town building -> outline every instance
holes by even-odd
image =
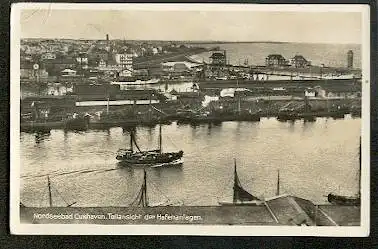
[[[73,77],[71,76],[75,76],[77,75],[77,71],[70,69],[65,69],[61,71],[61,76],[65,77],[66,76],[70,77],[69,76]]]
[[[307,60],[301,55],[295,55],[294,57],[290,59],[290,65],[296,68],[303,68],[307,67],[311,65],[311,62]]]
[[[22,61],[20,67],[20,78],[23,79],[35,79],[35,80],[47,78],[49,74],[48,73],[46,70],[46,69],[40,67],[39,64],[34,63],[27,61],[28,62]]]
[[[133,54],[116,54],[115,56],[115,60],[118,65],[122,68],[122,71],[120,72],[120,76],[127,77],[131,77],[133,73]]]
[[[44,67],[50,76],[57,76],[61,75],[61,71],[62,71],[68,68],[71,69],[76,68],[77,64],[76,60],[72,58],[58,58],[54,60],[49,60],[48,62],[44,62]]]
[[[281,55],[279,54],[271,54],[266,57],[266,66],[271,67],[276,67],[287,66],[288,64],[287,60]]]
[[[55,53],[47,52],[48,53],[43,53],[41,56],[41,60],[52,60],[56,59],[56,55]]]
[[[77,63],[80,65],[85,66],[83,65],[88,65],[88,55],[87,57],[86,53],[80,53],[76,58]]]
[[[226,59],[226,54],[225,50],[222,54],[222,52],[213,52],[211,56],[210,55],[211,63],[211,64],[216,65],[225,65],[227,64]]]

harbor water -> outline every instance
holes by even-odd
[[[147,168],[147,192],[150,203],[182,203],[186,205],[198,206],[217,205],[219,201],[232,201],[234,158],[236,159],[239,178],[244,188],[256,196],[267,198],[275,195],[277,182],[277,171],[280,170],[280,194],[291,194],[321,204],[327,202],[325,195],[331,192],[346,195],[353,195],[358,193],[359,149],[361,119],[346,118],[340,120],[317,118],[316,122],[280,122],[273,118],[263,119],[259,122],[227,122],[217,125],[206,124],[197,126],[173,124],[162,126],[163,151],[184,151],[184,162],[182,166]],[[143,176],[143,167],[119,165],[115,157],[118,149],[129,147],[129,133],[121,128],[112,128],[108,130],[93,130],[82,132],[66,132],[62,130],[53,130],[48,134],[21,133],[21,201],[25,206],[49,206],[48,175],[51,183],[51,195],[54,206],[64,206],[76,202],[73,206],[128,206],[135,198],[142,184]],[[153,149],[158,147],[158,128],[138,127],[135,132],[140,149]]]
[[[265,65],[265,58],[271,54],[280,54],[287,60],[297,55],[301,55],[305,58],[310,61],[312,65],[320,66],[323,64],[330,67],[347,67],[347,54],[348,50],[352,50],[354,54],[353,67],[356,68],[361,68],[361,45],[355,44],[328,44],[306,43],[266,43],[262,42],[260,43],[233,43],[211,44],[204,44],[199,46],[211,48],[218,45],[221,50],[227,50],[227,55],[228,63],[234,65],[243,65],[247,58],[249,65]],[[212,54],[208,52],[204,52],[204,53],[192,56],[194,60],[201,61],[209,62],[209,56]]]

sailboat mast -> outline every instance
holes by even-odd
[[[148,207],[147,191],[146,175],[146,171],[144,169],[144,183],[143,198],[143,205],[144,207]]]
[[[236,163],[236,159],[234,159],[234,185],[233,190],[234,188],[233,195],[233,203],[236,203],[237,199],[237,192],[235,191],[237,187],[237,176]]]
[[[133,151],[133,132],[134,131],[130,130],[130,149],[132,153]]]
[[[162,153],[162,128],[160,123],[159,128],[159,152]]]
[[[280,192],[280,178],[279,169],[278,171],[277,186],[276,192],[276,196],[279,196]]]
[[[48,184],[49,199],[49,206],[52,207],[52,200],[51,185],[49,176],[47,176]]]

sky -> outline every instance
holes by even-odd
[[[360,44],[362,40],[362,12],[307,12],[227,11],[172,11],[120,10],[86,10],[80,9],[76,10],[58,9],[29,9],[21,11],[21,38],[55,38],[78,39],[105,39],[105,35],[109,34],[110,39],[142,40],[229,41],[235,42],[248,41],[298,42],[323,43],[347,43]]]

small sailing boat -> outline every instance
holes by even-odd
[[[169,206],[176,205],[170,201],[168,197],[165,198],[168,199],[164,202],[151,204],[149,197],[148,199],[147,184],[147,176],[145,168],[143,171],[143,180],[142,185],[136,197],[130,205],[130,206],[145,207],[164,206]],[[178,205],[182,205],[181,201]]]
[[[136,142],[135,136],[133,131],[130,131],[130,149],[119,149],[117,153],[116,159],[122,162],[130,164],[147,165],[155,166],[160,165],[162,166],[166,164],[178,164],[182,163],[183,151],[181,150],[177,152],[162,152],[162,143],[161,124],[159,127],[159,149],[155,150],[142,151]],[[137,151],[134,151],[133,144],[137,147]]]
[[[359,190],[357,196],[344,196],[331,193],[327,195],[328,202],[335,205],[354,206],[360,206],[361,200],[361,195],[360,191],[361,187],[361,140],[360,138],[360,142],[359,161],[359,165],[360,163],[359,170],[359,174],[358,178],[359,182]]]
[[[263,204],[263,201],[248,192],[243,188],[241,184],[237,173],[236,164],[236,159],[234,159],[234,176],[233,197],[233,201],[231,202],[219,202],[219,204],[223,206],[226,205],[258,205]]]
[[[53,207],[52,190],[52,185],[50,179],[50,178],[48,175],[47,177],[48,190],[49,196],[49,207]],[[61,197],[65,203],[66,205],[66,207],[70,207],[75,204],[76,204],[76,202],[68,203],[66,201],[63,197],[64,196],[61,196]],[[59,192],[57,193],[60,195],[61,195]]]

